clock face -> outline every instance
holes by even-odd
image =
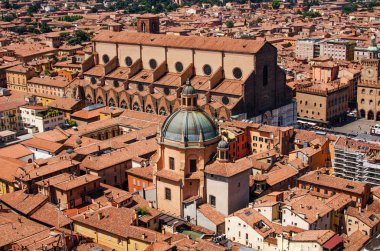
[[[367,77],[369,78],[373,78],[374,76],[374,72],[375,74],[374,69],[370,68],[369,68],[365,70],[367,71],[365,72]]]

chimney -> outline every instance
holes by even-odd
[[[361,207],[359,205],[358,209],[358,213],[361,214],[363,211]]]
[[[99,212],[98,215],[98,220],[104,219],[103,218],[103,216],[101,212]]]
[[[144,241],[146,237],[147,237],[145,233],[142,234],[142,238]]]
[[[135,225],[138,226],[139,224],[138,223],[138,219],[139,219],[137,211],[135,211],[134,217]]]
[[[166,232],[165,228],[162,228],[162,234],[165,235],[166,233]]]
[[[318,212],[316,215],[316,219],[319,219],[320,216]]]

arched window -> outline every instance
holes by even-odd
[[[113,98],[112,97],[109,101],[109,106],[111,107],[115,107],[115,103]]]
[[[153,113],[153,109],[152,109],[151,105],[148,105],[146,108],[146,112],[149,113]]]
[[[268,67],[266,64],[263,69],[263,86],[267,86],[268,84]]]
[[[86,96],[86,100],[87,102],[92,104],[93,101],[92,100],[91,96],[89,94]]]
[[[166,111],[165,108],[161,107],[159,113],[161,115],[166,115]]]
[[[135,111],[139,111],[140,109],[140,108],[137,102],[135,102],[133,106],[133,110]]]
[[[126,101],[123,100],[121,103],[121,108],[126,109],[127,108],[127,104]]]
[[[374,120],[374,115],[373,111],[369,110],[371,111],[368,111],[367,118],[369,120]]]
[[[97,103],[99,104],[103,104],[103,100],[102,97],[99,96],[97,99]]]

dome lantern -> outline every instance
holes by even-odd
[[[187,110],[196,109],[197,107],[197,98],[198,96],[195,89],[191,84],[189,79],[187,79],[187,80],[181,94],[181,105],[182,109],[189,109]]]
[[[228,156],[229,144],[225,140],[221,140],[218,144],[217,146],[218,156],[218,160],[222,162],[227,162],[228,160]]]

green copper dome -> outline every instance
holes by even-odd
[[[166,119],[162,127],[161,135],[166,139],[182,142],[195,142],[206,141],[218,137],[218,133],[216,125],[210,116],[204,112],[200,110],[188,110],[178,109]]]

